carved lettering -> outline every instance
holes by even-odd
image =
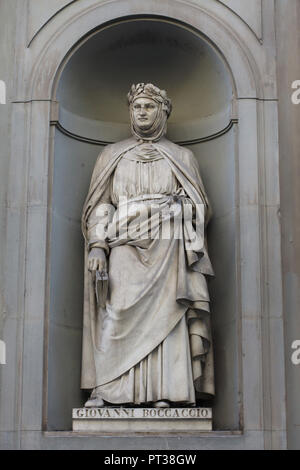
[[[85,413],[84,412],[85,410],[81,408],[82,409],[77,409],[76,413],[77,417],[81,418],[83,417]]]
[[[78,419],[128,419],[132,418],[139,419],[178,419],[176,418],[187,419],[191,418],[206,419],[210,416],[210,409],[204,408],[127,408],[107,408],[89,408],[73,409],[73,415]]]

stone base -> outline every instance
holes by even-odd
[[[212,412],[211,408],[122,408],[104,407],[102,408],[81,408],[73,409],[73,431],[90,432],[128,432],[132,433],[137,432],[169,432],[212,431]]]

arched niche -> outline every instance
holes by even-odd
[[[80,371],[83,293],[83,241],[80,225],[81,212],[95,161],[104,144],[130,136],[126,94],[133,82],[152,82],[167,90],[172,100],[174,109],[168,125],[168,138],[189,147],[197,157],[204,182],[215,213],[209,228],[209,249],[216,275],[210,286],[212,310],[217,395],[213,403],[215,429],[238,429],[239,425],[238,328],[238,317],[236,275],[236,235],[237,231],[236,208],[236,127],[233,112],[234,89],[230,72],[220,53],[202,34],[184,24],[163,18],[135,17],[114,22],[94,32],[80,43],[61,71],[54,98],[59,103],[59,111],[55,124],[50,251],[50,284],[47,423],[50,430],[71,429],[71,408],[81,406],[85,398],[80,391]]]
[[[56,98],[59,102],[59,124],[67,131],[82,139],[90,139],[95,143],[116,141],[129,136],[129,119],[126,95],[132,83],[143,82],[159,83],[161,88],[166,88],[173,101],[173,111],[168,122],[168,138],[180,142],[203,140],[212,135],[222,132],[230,124],[232,91],[231,77],[216,50],[193,29],[165,19],[136,18],[117,22],[102,28],[100,32],[94,34],[77,49],[64,68],[59,81]]]

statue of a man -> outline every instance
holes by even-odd
[[[214,394],[213,364],[208,291],[206,277],[213,274],[207,251],[205,231],[210,214],[210,208],[199,173],[196,160],[191,151],[175,144],[165,138],[167,122],[172,106],[166,92],[149,83],[140,83],[133,86],[128,94],[132,135],[129,139],[107,146],[99,156],[94,169],[88,194],[83,210],[82,225],[86,242],[82,377],[82,388],[93,390],[85,407],[101,407],[106,403],[117,405],[142,405],[158,407],[181,406],[196,406],[196,398],[208,398]]]

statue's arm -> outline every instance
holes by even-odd
[[[106,232],[108,224],[111,222],[115,209],[111,201],[110,192],[110,186],[109,182],[103,194],[97,204],[93,209],[90,214],[87,220],[87,234],[88,250],[90,251],[95,248],[101,249],[105,251],[108,256],[110,250],[106,241]]]
[[[205,226],[211,218],[212,214],[212,210],[211,205],[208,199],[207,195],[201,176],[198,162],[195,156],[191,150],[184,148],[184,158],[192,173],[196,182],[204,204],[205,204]]]
[[[109,248],[106,239],[106,229],[113,216],[114,208],[111,203],[110,198],[109,189],[108,187],[100,201],[91,213],[87,221],[87,225],[88,257],[88,269],[93,272],[98,271],[102,272],[102,274],[107,275],[107,258],[109,254]]]
[[[106,230],[109,223],[112,219],[115,209],[112,204],[110,190],[110,177],[104,191],[101,195],[97,204],[90,213],[86,223],[86,237],[88,253],[88,267],[90,271],[95,272],[97,270],[107,275],[107,258],[109,254],[109,248],[106,239]],[[101,170],[106,165],[108,153],[106,148],[99,156],[95,166],[91,180],[90,189],[95,183]]]

